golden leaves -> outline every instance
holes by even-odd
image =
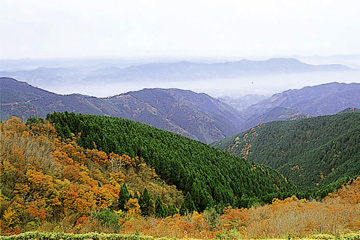
[[[139,217],[141,213],[140,206],[138,202],[138,199],[134,198],[130,198],[126,203],[125,205],[125,209],[127,209],[127,213],[126,215],[128,218]]]
[[[19,221],[18,215],[17,215],[16,211],[13,210],[11,206],[4,211],[3,217],[5,224],[9,227],[15,226]]]

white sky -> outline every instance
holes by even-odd
[[[360,54],[360,0],[354,0],[96,0],[0,0],[0,59],[39,58],[55,58],[105,56],[131,57],[162,56],[255,56],[325,55],[348,54]]]

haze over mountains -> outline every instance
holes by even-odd
[[[240,111],[246,108],[247,107],[257,103],[267,98],[265,95],[251,94],[247,94],[247,95],[240,97],[231,97],[227,96],[223,97],[219,97],[219,101],[220,100],[230,105],[236,109]]]
[[[189,91],[174,89],[145,89],[141,91],[125,93],[108,98],[97,98],[77,94],[65,95],[58,95],[32,86],[26,83],[17,81],[10,78],[0,78],[1,90],[1,118],[4,119],[11,116],[17,116],[23,118],[27,118],[32,116],[41,117],[45,117],[49,113],[56,111],[62,112],[65,111],[87,114],[115,116],[142,122],[166,130],[181,134],[188,137],[208,143],[235,134],[240,125],[242,119],[240,115],[236,110],[224,103],[205,94],[199,94]]]
[[[308,87],[297,90],[290,90],[276,94],[247,108],[242,111],[242,114],[246,116],[250,116],[242,125],[241,131],[247,130],[255,125],[276,120],[288,120],[302,118],[307,118],[311,116],[330,115],[335,114],[347,108],[360,108],[360,84],[356,83],[351,84],[331,83]]]
[[[336,113],[347,108],[360,108],[360,84],[347,84],[333,83],[304,88],[299,90],[291,90],[277,94],[256,104],[239,111],[227,104],[206,94],[201,94],[186,90],[172,89],[144,89],[140,91],[130,92],[106,98],[91,97],[77,94],[61,95],[49,92],[10,78],[0,78],[1,90],[0,100],[1,108],[1,119],[5,119],[11,116],[17,116],[21,118],[36,117],[44,117],[49,113],[56,111],[62,112],[66,111],[87,114],[115,116],[142,122],[166,130],[174,132],[203,142],[208,143],[228,137],[262,123],[277,120],[289,120]]]
[[[314,85],[334,81],[340,81],[353,82],[360,78],[360,71],[356,71],[344,65],[336,64],[329,64],[315,65],[304,63],[292,58],[274,58],[269,60],[257,61],[248,60],[215,62],[210,60],[186,61],[167,60],[159,61],[140,60],[136,61],[124,60],[87,60],[72,60],[67,63],[61,60],[57,65],[55,61],[45,62],[31,61],[26,65],[26,61],[17,63],[6,61],[1,61],[7,69],[2,68],[0,76],[11,77],[56,93],[69,94],[76,92],[81,94],[102,97],[112,96],[120,93],[148,88],[176,88],[192,90],[198,92],[205,92],[215,97],[224,96],[240,97],[249,94],[269,95],[289,89],[300,88],[309,85]]]
[[[235,78],[246,75],[261,75],[283,73],[311,72],[316,71],[347,71],[351,69],[343,65],[336,64],[328,65],[312,65],[303,63],[295,59],[276,58],[263,61],[255,61],[243,60],[235,62],[216,63],[210,64],[198,63],[194,63],[186,61],[171,63],[156,63],[134,66],[121,69],[114,67],[100,69],[88,75],[91,75],[85,79],[89,81],[132,81],[137,80],[146,81],[150,81],[155,79],[159,81],[186,81],[212,79],[216,79]]]

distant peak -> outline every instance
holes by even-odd
[[[298,60],[299,59],[291,58],[272,58],[265,61],[272,62],[289,62],[304,63]]]

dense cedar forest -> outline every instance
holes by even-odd
[[[150,239],[139,234],[156,237],[183,238],[213,238],[228,239],[245,238],[304,237],[316,234],[314,238],[334,238],[346,233],[350,240],[359,236],[351,233],[360,229],[360,178],[344,178],[324,188],[303,192],[295,192],[298,196],[287,197],[287,193],[282,193],[282,199],[273,198],[270,205],[257,205],[246,208],[236,208],[236,206],[210,207],[201,212],[192,200],[191,191],[185,193],[161,179],[155,170],[148,165],[142,157],[125,154],[107,153],[98,149],[98,145],[93,143],[92,149],[82,147],[76,142],[81,142],[81,134],[70,133],[67,137],[61,137],[54,126],[50,122],[39,119],[30,119],[26,124],[14,117],[5,123],[1,123],[0,132],[2,138],[0,161],[1,186],[0,199],[0,223],[1,235],[10,235],[33,231],[40,231],[21,235],[17,239],[25,238],[58,239],[84,239],[88,238],[105,239]],[[135,131],[138,125],[155,134],[161,135],[158,130],[141,124],[125,121],[124,125]],[[64,113],[51,115],[55,117],[70,116],[68,120],[82,117],[93,120],[94,116],[84,116]],[[131,234],[121,235],[84,234],[90,232]],[[122,122],[125,120],[101,117],[105,119]],[[257,165],[250,165],[253,173],[256,168],[262,168]],[[69,134],[65,127],[61,127],[62,134]],[[209,151],[221,152],[208,146]],[[207,146],[197,142],[193,142],[202,146]],[[317,202],[310,198],[318,198]],[[41,232],[53,232],[49,234]],[[74,235],[64,233],[81,234]]]
[[[225,150],[254,162],[267,165],[278,170],[291,181],[302,189],[312,188],[316,186],[324,186],[333,182],[340,178],[344,177],[353,176],[360,173],[360,113],[354,112],[291,121],[279,122],[273,122],[260,125],[244,132],[214,143],[212,145]]]
[[[87,149],[96,149],[107,153],[124,154],[144,161],[148,165],[155,169],[156,173],[170,185],[174,185],[185,194],[189,193],[197,211],[202,211],[217,204],[223,206],[229,205],[241,207],[248,202],[265,195],[294,190],[293,185],[287,182],[285,178],[271,168],[258,164],[254,164],[244,159],[194,140],[140,123],[119,118],[69,113],[50,113],[46,118],[54,125],[61,137],[71,139],[72,134],[78,136],[77,143]]]

